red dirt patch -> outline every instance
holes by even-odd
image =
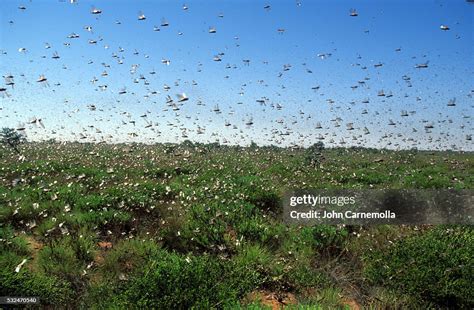
[[[27,235],[22,235],[22,239],[23,238],[28,242],[31,252],[31,261],[28,265],[30,269],[30,270],[35,271],[37,267],[36,261],[38,252],[42,249],[44,245],[35,239],[31,236]]]
[[[43,244],[34,239],[32,236],[23,236],[28,242],[32,250],[34,257],[37,253],[37,252],[43,248]]]
[[[343,303],[345,307],[346,306],[349,307],[350,310],[360,310],[360,307],[358,303],[353,299],[344,299]]]
[[[255,291],[248,294],[246,298],[245,298],[247,302],[251,303],[252,302],[259,301],[262,306],[269,307],[273,310],[283,309],[285,306],[298,304],[295,295],[291,293],[277,293],[266,291]]]
[[[98,246],[102,249],[104,250],[109,249],[111,249],[113,245],[112,244],[111,242],[101,241],[102,242],[98,242]]]

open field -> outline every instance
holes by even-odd
[[[362,1],[270,1],[215,1],[0,0],[0,309],[14,307],[58,309],[474,309],[474,247],[473,36],[472,17],[474,0]],[[11,304],[14,298],[39,298],[39,305]]]
[[[69,307],[126,308],[222,308],[299,307],[306,306],[326,308],[422,308],[433,307],[474,308],[474,294],[471,286],[474,281],[474,229],[470,226],[328,226],[299,227],[283,225],[280,215],[280,199],[286,190],[298,188],[434,188],[474,189],[474,157],[472,153],[373,150],[367,149],[325,149],[317,158],[316,164],[309,164],[307,151],[262,147],[227,147],[215,145],[117,145],[66,143],[27,143],[19,147],[24,160],[8,149],[0,148],[0,296],[38,296],[44,305]]]

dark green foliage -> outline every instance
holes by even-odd
[[[50,246],[46,246],[38,253],[38,262],[43,271],[49,274],[68,280],[80,279],[81,268],[84,267],[84,263],[76,256],[76,252],[69,242],[63,240],[58,242],[53,242]]]
[[[0,268],[0,296],[31,296],[38,297],[42,305],[46,305],[65,306],[71,302],[73,291],[70,286],[66,283],[53,276],[49,276],[38,273],[34,273],[28,270],[22,270],[18,273],[14,272],[14,266],[9,266],[10,269],[4,267]]]
[[[23,238],[15,236],[14,232],[12,228],[8,226],[4,227],[0,226],[0,253],[6,253],[9,251],[13,252],[17,255],[28,255],[30,252],[26,240]]]
[[[474,304],[474,292],[471,287],[474,282],[474,257],[473,253],[474,247],[474,231],[472,227],[461,227],[457,226],[449,227],[440,226],[422,235],[416,235],[399,241],[387,249],[369,254],[366,258],[366,274],[372,281],[397,290],[401,293],[411,295],[424,300],[451,307],[462,308],[472,308]]]
[[[324,144],[321,140],[308,148],[306,149],[305,154],[305,163],[313,167],[314,167],[318,166],[321,161],[322,161],[323,157],[322,153],[325,147],[324,148]]]
[[[148,264],[142,267],[142,272],[138,275],[118,286],[114,290],[104,294],[102,301],[102,306],[127,308],[132,307],[166,309],[176,308],[181,309],[191,308],[202,309],[221,307],[232,302],[238,301],[241,296],[259,285],[261,276],[249,266],[244,266],[231,262],[227,262],[208,256],[201,256],[187,257],[173,253],[161,251],[151,258]],[[101,299],[96,301],[100,303]]]
[[[313,226],[310,230],[313,238],[314,246],[322,250],[323,249],[338,248],[342,248],[348,236],[348,232],[346,228],[332,225],[316,225],[318,226]]]
[[[0,227],[0,296],[30,296],[39,297],[43,305],[51,304],[64,305],[72,295],[72,290],[69,284],[54,276],[37,272],[32,272],[28,267],[31,260],[31,252],[25,239],[14,235],[13,230],[9,227]],[[16,267],[23,259],[27,259],[27,263],[21,268],[19,272],[15,272]]]
[[[105,278],[113,281],[119,279],[121,274],[129,274],[127,273],[135,274],[143,272],[143,266],[147,264],[151,258],[155,257],[160,252],[160,246],[157,244],[148,240],[129,239],[131,240],[122,240],[113,247],[104,259],[103,267],[101,271]]]
[[[280,204],[280,199],[279,194],[269,187],[266,181],[260,177],[252,176],[244,176],[236,179],[236,185],[240,187],[241,193],[246,196],[246,200],[252,204],[264,210],[275,212],[279,210]]]
[[[18,149],[18,146],[26,141],[26,138],[21,134],[19,132],[12,128],[8,128],[4,127],[0,132],[0,139],[1,143],[13,149],[15,152],[20,153]]]

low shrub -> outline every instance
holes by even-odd
[[[258,286],[260,282],[260,274],[251,269],[236,263],[221,260],[208,256],[193,256],[189,257],[179,254],[160,251],[157,255],[151,257],[149,263],[145,265],[141,274],[134,277],[113,288],[99,287],[95,289],[91,296],[98,308],[102,305],[108,308],[146,308],[167,309],[176,308],[181,309],[194,308],[199,309],[220,308],[231,303],[235,304],[244,294],[249,292]]]
[[[46,275],[39,273],[34,273],[24,267],[18,274],[14,270],[15,266],[11,265],[9,269],[4,266],[0,267],[0,296],[31,296],[38,297],[42,305],[54,305],[56,306],[65,305],[70,302],[73,291],[68,283],[61,280],[55,277]],[[14,263],[19,263],[20,261]]]
[[[398,241],[388,249],[375,251],[365,256],[365,273],[369,280],[378,284],[397,290],[401,293],[411,295],[428,302],[433,302],[443,306],[462,308],[472,308],[474,304],[474,291],[471,284],[474,283],[474,257],[472,253],[474,246],[474,228],[458,226],[454,227],[440,226],[424,234],[412,236]]]

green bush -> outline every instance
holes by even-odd
[[[314,239],[313,244],[319,249],[325,249],[331,247],[338,248],[342,247],[348,235],[348,231],[345,227],[330,225],[316,225],[311,228],[311,232]]]
[[[250,217],[235,224],[236,230],[239,236],[243,236],[245,240],[258,243],[267,247],[274,249],[278,248],[284,238],[283,237],[285,233],[286,227],[285,225],[279,222],[275,221],[270,221],[266,219],[261,215],[255,215]]]
[[[180,227],[170,226],[164,230],[165,246],[174,250],[187,249],[198,249],[211,251],[215,251],[219,248],[233,249],[236,242],[235,238],[242,238],[246,240],[259,241],[265,243],[273,237],[272,232],[274,227],[270,226],[261,215],[261,211],[251,204],[247,203],[242,203],[238,204],[234,203],[223,204],[219,203],[213,203],[209,204],[196,204],[191,207],[185,222]],[[177,236],[177,230],[180,230],[180,237]]]
[[[14,266],[10,266],[10,268],[0,268],[0,296],[34,296],[39,298],[42,305],[46,305],[50,304],[55,306],[64,305],[69,302],[73,292],[69,284],[55,277],[49,276],[39,273],[33,273],[25,268],[18,273],[14,272]]]
[[[66,280],[80,279],[80,274],[84,266],[84,263],[80,261],[76,255],[75,249],[71,245],[69,241],[65,239],[60,241],[52,243],[50,246],[44,246],[38,254],[38,261],[39,265],[44,272]]]
[[[68,301],[72,294],[72,290],[68,284],[55,277],[36,272],[32,272],[28,266],[31,262],[31,254],[27,242],[24,238],[14,236],[12,230],[7,227],[0,227],[0,296],[32,296],[39,297],[41,303],[45,305],[49,304],[62,305]],[[16,266],[21,263],[24,258],[28,259],[27,263],[22,267],[18,273],[15,270]]]
[[[244,196],[246,201],[258,207],[263,210],[278,211],[280,204],[280,198],[278,193],[271,186],[269,181],[263,178],[257,176],[251,175],[246,176],[242,176],[235,178],[236,190]]]
[[[348,235],[347,229],[343,227],[331,225],[316,225],[314,226],[291,227],[285,237],[285,241],[284,245],[290,250],[296,251],[300,247],[304,248],[306,247],[319,251],[323,250],[327,251],[335,249],[341,249]]]
[[[410,237],[400,240],[386,250],[379,250],[366,256],[366,262],[365,273],[369,280],[387,287],[395,289],[401,293],[411,295],[428,302],[433,302],[444,306],[464,308],[472,308],[474,304],[474,291],[472,287],[474,280],[474,258],[473,254],[474,244],[474,228],[458,226],[454,227],[440,226],[424,234]]]
[[[319,165],[323,158],[322,151],[325,149],[323,141],[319,141],[306,149],[305,154],[305,163],[313,167],[315,167]]]
[[[208,256],[195,256],[187,257],[183,255],[162,251],[157,255],[151,258],[149,263],[143,269],[142,274],[136,276],[112,289],[103,287],[95,289],[92,297],[95,301],[98,308],[105,306],[109,308],[128,308],[133,307],[147,309],[153,308],[158,309],[185,309],[189,308],[204,309],[222,307],[228,304],[237,302],[243,295],[258,286],[260,282],[260,274],[238,263],[231,263]]]
[[[29,250],[27,241],[23,238],[15,236],[13,231],[11,227],[8,226],[4,227],[0,227],[0,253],[5,253],[9,251],[13,252],[18,255],[30,255],[30,250]]]
[[[136,238],[123,240],[114,245],[113,249],[106,255],[103,263],[102,270],[107,278],[114,279],[119,278],[120,274],[127,274],[136,272],[136,269],[141,270],[143,265],[146,264],[147,260],[155,255],[159,250],[159,246],[155,243],[148,240],[140,240]]]

